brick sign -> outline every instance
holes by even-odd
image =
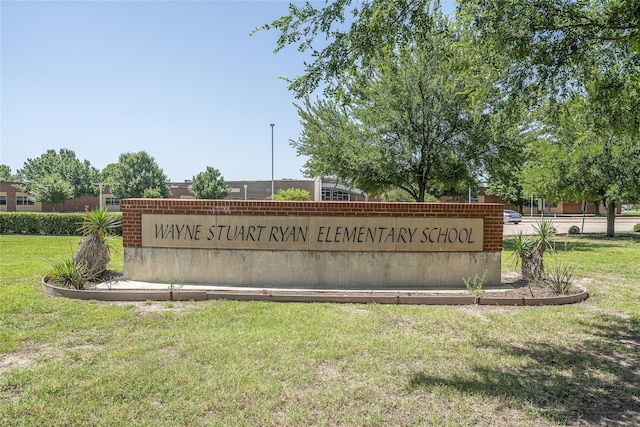
[[[196,248],[258,250],[346,251],[419,252],[479,252],[483,250],[484,218],[451,218],[437,217],[403,218],[383,217],[295,216],[191,215],[142,214],[142,247],[173,248]]]

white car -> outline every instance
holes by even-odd
[[[503,212],[504,223],[512,223],[517,224],[521,222],[522,220],[522,215],[516,211],[505,209]]]

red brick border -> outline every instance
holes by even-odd
[[[421,203],[345,202],[312,201],[306,202],[260,201],[178,199],[123,199],[120,204],[123,215],[122,223],[123,247],[142,247],[141,222],[141,214],[186,214],[201,215],[205,214],[228,215],[275,216],[306,216],[387,217],[440,217],[463,218],[484,218],[484,252],[501,252],[503,241],[503,204]]]

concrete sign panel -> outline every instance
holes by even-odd
[[[316,216],[252,216],[230,215],[182,215],[142,214],[142,247],[211,249],[288,251],[411,252],[479,252],[483,250],[483,218],[464,218],[434,217],[420,218]]]

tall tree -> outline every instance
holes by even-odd
[[[61,204],[61,211],[64,211],[64,202],[73,197],[73,189],[70,184],[56,173],[50,173],[40,178],[32,183],[29,194],[34,197],[35,200],[46,204],[53,205]]]
[[[11,168],[7,165],[3,164],[0,164],[0,182],[7,182],[12,180]]]
[[[550,186],[563,194],[566,199],[593,201],[601,200],[607,208],[607,235],[612,237],[615,233],[615,219],[616,205],[625,202],[633,203],[640,200],[640,141],[637,137],[617,132],[614,127],[601,125],[602,118],[599,114],[598,106],[590,105],[588,93],[584,96],[576,96],[566,102],[556,118],[547,126],[546,131],[551,137],[547,142],[546,150],[551,153],[546,159],[546,173],[558,177]]]
[[[77,158],[74,151],[67,149],[60,149],[58,153],[52,148],[36,159],[29,159],[24,163],[24,167],[18,170],[17,174],[22,183],[19,188],[26,193],[31,194],[36,190],[36,186],[40,190],[57,182],[58,178],[66,182],[71,189],[70,198],[96,194],[96,189],[93,183],[98,179],[98,170],[92,166],[87,160],[81,161]],[[62,211],[64,211],[64,200],[62,200]],[[54,187],[61,188],[57,183]],[[46,178],[44,183],[39,182]],[[58,194],[67,194],[66,191]],[[58,177],[53,179],[52,175]]]
[[[103,177],[106,184],[109,185],[114,196],[120,199],[133,198],[152,197],[157,198],[167,198],[171,196],[167,184],[167,178],[163,171],[158,165],[153,157],[143,151],[135,153],[124,153],[120,155],[117,163],[107,166],[103,171]]]
[[[574,136],[591,134],[588,151],[611,155],[609,161],[629,159],[636,155],[634,145],[627,142],[637,138],[640,127],[640,3],[636,0],[522,0],[460,0],[458,10],[459,16],[477,38],[477,44],[488,44],[504,52],[511,60],[510,72],[505,73],[499,84],[509,90],[512,96],[523,99],[532,105],[545,106],[547,115],[541,121],[553,123],[565,107],[565,102],[573,103],[576,98],[581,99],[580,120],[572,125],[582,127],[573,132]],[[566,172],[576,157],[585,159],[582,148],[576,150],[575,142],[556,134],[545,149],[564,154],[562,171]],[[610,163],[607,170],[601,170],[599,192],[614,197],[610,189],[619,183],[617,163]],[[594,176],[586,170],[573,178],[592,194],[594,186],[584,181]],[[614,203],[609,203],[607,235],[614,235]],[[556,188],[563,192],[576,193],[567,182],[558,181]],[[602,184],[602,177],[609,177],[609,182]],[[568,177],[564,174],[560,178],[565,181]],[[587,199],[594,195],[582,195]]]
[[[484,128],[487,120],[479,88],[484,84],[481,76],[468,66],[468,57],[459,54],[465,46],[457,40],[459,36],[444,16],[440,15],[413,43],[388,52],[372,60],[370,72],[355,75],[343,85],[341,95],[311,103],[307,98],[304,107],[297,107],[302,120],[303,130],[299,140],[292,142],[298,153],[310,157],[304,167],[306,176],[331,176],[372,195],[394,187],[402,189],[417,201],[424,201],[426,194],[440,195],[475,185],[475,179],[488,151],[489,142]]]
[[[225,182],[218,169],[208,166],[207,166],[205,171],[199,173],[193,177],[191,186],[189,188],[189,192],[195,197],[199,199],[223,199],[231,193],[231,189]]]
[[[524,117],[525,111],[518,109],[514,111],[497,111],[491,118],[491,137],[494,141],[494,151],[488,161],[486,170],[488,187],[487,194],[492,194],[511,204],[518,206],[521,213],[524,205],[534,193],[541,197],[542,193],[535,192],[531,189],[526,189],[523,180],[523,170],[527,159],[528,149],[536,140],[538,133],[534,125],[529,118]]]

